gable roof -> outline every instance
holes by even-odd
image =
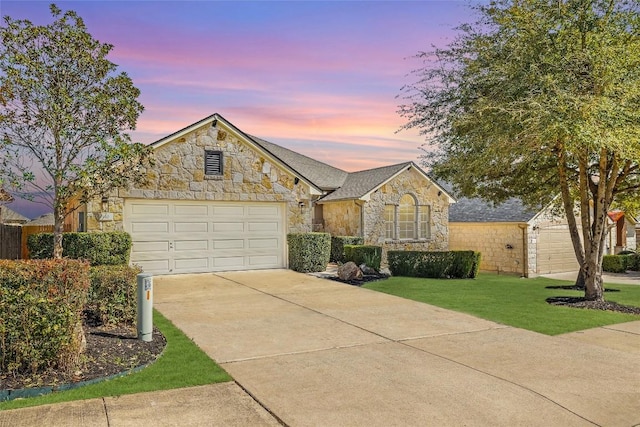
[[[500,204],[494,206],[492,203],[479,198],[459,198],[456,204],[450,206],[449,211],[449,222],[527,222],[534,218],[539,212],[539,210],[534,210],[525,206],[519,199],[511,198]]]
[[[54,225],[55,223],[54,214],[52,213],[48,213],[40,216],[32,220],[25,224],[24,223],[25,226],[38,225]]]
[[[359,199],[365,196],[373,190],[380,186],[408,167],[412,162],[407,162],[398,164],[350,173],[349,173],[343,185],[328,195],[322,198],[320,202],[345,200],[354,199]]]
[[[303,175],[310,181],[323,190],[333,190],[344,185],[349,173],[325,163],[316,160],[260,138],[254,136],[250,136],[255,142],[284,162]]]
[[[30,219],[20,214],[5,206],[0,208],[0,223],[26,223]]]
[[[413,167],[422,175],[448,196],[451,203],[456,202],[449,191],[439,185],[413,162],[409,162],[350,173],[260,138],[245,133],[217,113],[215,113],[197,122],[167,136],[151,144],[152,148],[158,148],[191,132],[198,128],[210,124],[215,127],[220,123],[237,133],[245,142],[259,151],[264,152],[267,156],[280,163],[283,167],[315,189],[319,195],[333,190],[318,202],[355,199],[366,199],[369,195],[398,174]]]

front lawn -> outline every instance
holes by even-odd
[[[19,399],[0,403],[0,410],[11,409],[77,400],[109,396],[116,396],[150,391],[163,390],[230,381],[232,378],[176,327],[156,310],[154,310],[154,324],[164,335],[167,341],[166,347],[163,353],[156,362],[137,373],[67,391],[26,399]]]
[[[441,307],[474,315],[492,321],[549,335],[554,335],[606,325],[631,321],[640,320],[640,316],[606,311],[580,309],[550,305],[545,300],[550,297],[559,296],[584,296],[583,292],[561,289],[550,289],[546,287],[573,285],[569,282],[544,278],[526,279],[513,276],[480,273],[476,279],[431,279],[400,277],[392,277],[387,280],[366,283],[366,288]],[[608,285],[607,287],[620,292],[605,292],[605,299],[626,305],[640,306],[640,286],[628,285]]]

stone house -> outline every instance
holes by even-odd
[[[456,201],[412,162],[350,173],[243,132],[219,114],[214,114],[151,144],[154,150],[155,164],[146,170],[147,184],[120,190],[89,202],[84,210],[88,231],[124,230],[131,234],[133,242],[131,260],[148,272],[164,274],[271,268],[287,267],[286,233],[294,232],[325,231],[335,235],[363,236],[367,244],[381,245],[386,249],[448,250],[448,226],[449,204]]]
[[[554,212],[551,206],[538,209],[529,209],[516,199],[510,199],[499,205],[495,206],[480,199],[459,198],[449,211],[449,244],[451,250],[473,249],[482,253],[480,269],[484,271],[502,272],[518,274],[524,277],[533,277],[543,274],[577,271],[579,267],[575,255],[566,218]],[[609,213],[610,224],[611,228],[606,241],[606,254],[618,253],[625,248],[636,248],[635,229],[635,221],[617,210]]]

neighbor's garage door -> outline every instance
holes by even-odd
[[[124,213],[125,230],[131,234],[133,242],[131,262],[140,265],[146,273],[167,274],[284,267],[284,205],[276,203],[215,202],[205,201],[178,201],[126,199]]]
[[[553,227],[541,228],[539,232],[537,246],[537,274],[546,274],[572,271],[576,271],[579,269],[568,228],[567,225]]]

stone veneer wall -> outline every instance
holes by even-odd
[[[399,175],[370,195],[370,200],[364,204],[364,235],[366,244],[383,246],[383,263],[386,264],[386,251],[391,250],[424,250],[433,251],[448,250],[449,244],[448,212],[449,208],[448,196],[439,190],[431,181],[424,178],[422,174],[413,169]],[[430,238],[414,240],[387,240],[385,236],[384,210],[386,204],[393,204],[398,205],[401,197],[407,193],[413,195],[417,200],[419,205],[428,205],[431,209]]]
[[[311,232],[310,187],[302,182],[295,184],[295,177],[287,171],[272,162],[238,138],[235,133],[218,122],[217,129],[207,124],[175,140],[161,146],[154,151],[155,165],[145,171],[148,183],[142,187],[118,191],[110,195],[108,203],[104,206],[99,198],[87,204],[88,217],[87,222],[87,231],[102,231],[123,230],[124,198],[184,200],[282,202],[287,204],[287,232]],[[224,175],[219,177],[210,177],[204,175],[204,149],[223,151]],[[113,218],[106,221],[98,221],[94,213],[109,212]],[[304,207],[299,207],[299,202],[304,202]]]
[[[472,250],[481,252],[481,259],[480,270],[485,271],[514,273],[529,276],[529,265],[524,261],[528,259],[527,248],[525,244],[527,240],[527,232],[524,228],[528,226],[524,223],[481,223],[449,222],[449,250]],[[510,250],[507,245],[511,246]]]
[[[334,236],[361,236],[361,207],[357,205],[355,200],[348,200],[350,201],[334,202],[322,204],[324,224],[324,231],[329,233]]]

